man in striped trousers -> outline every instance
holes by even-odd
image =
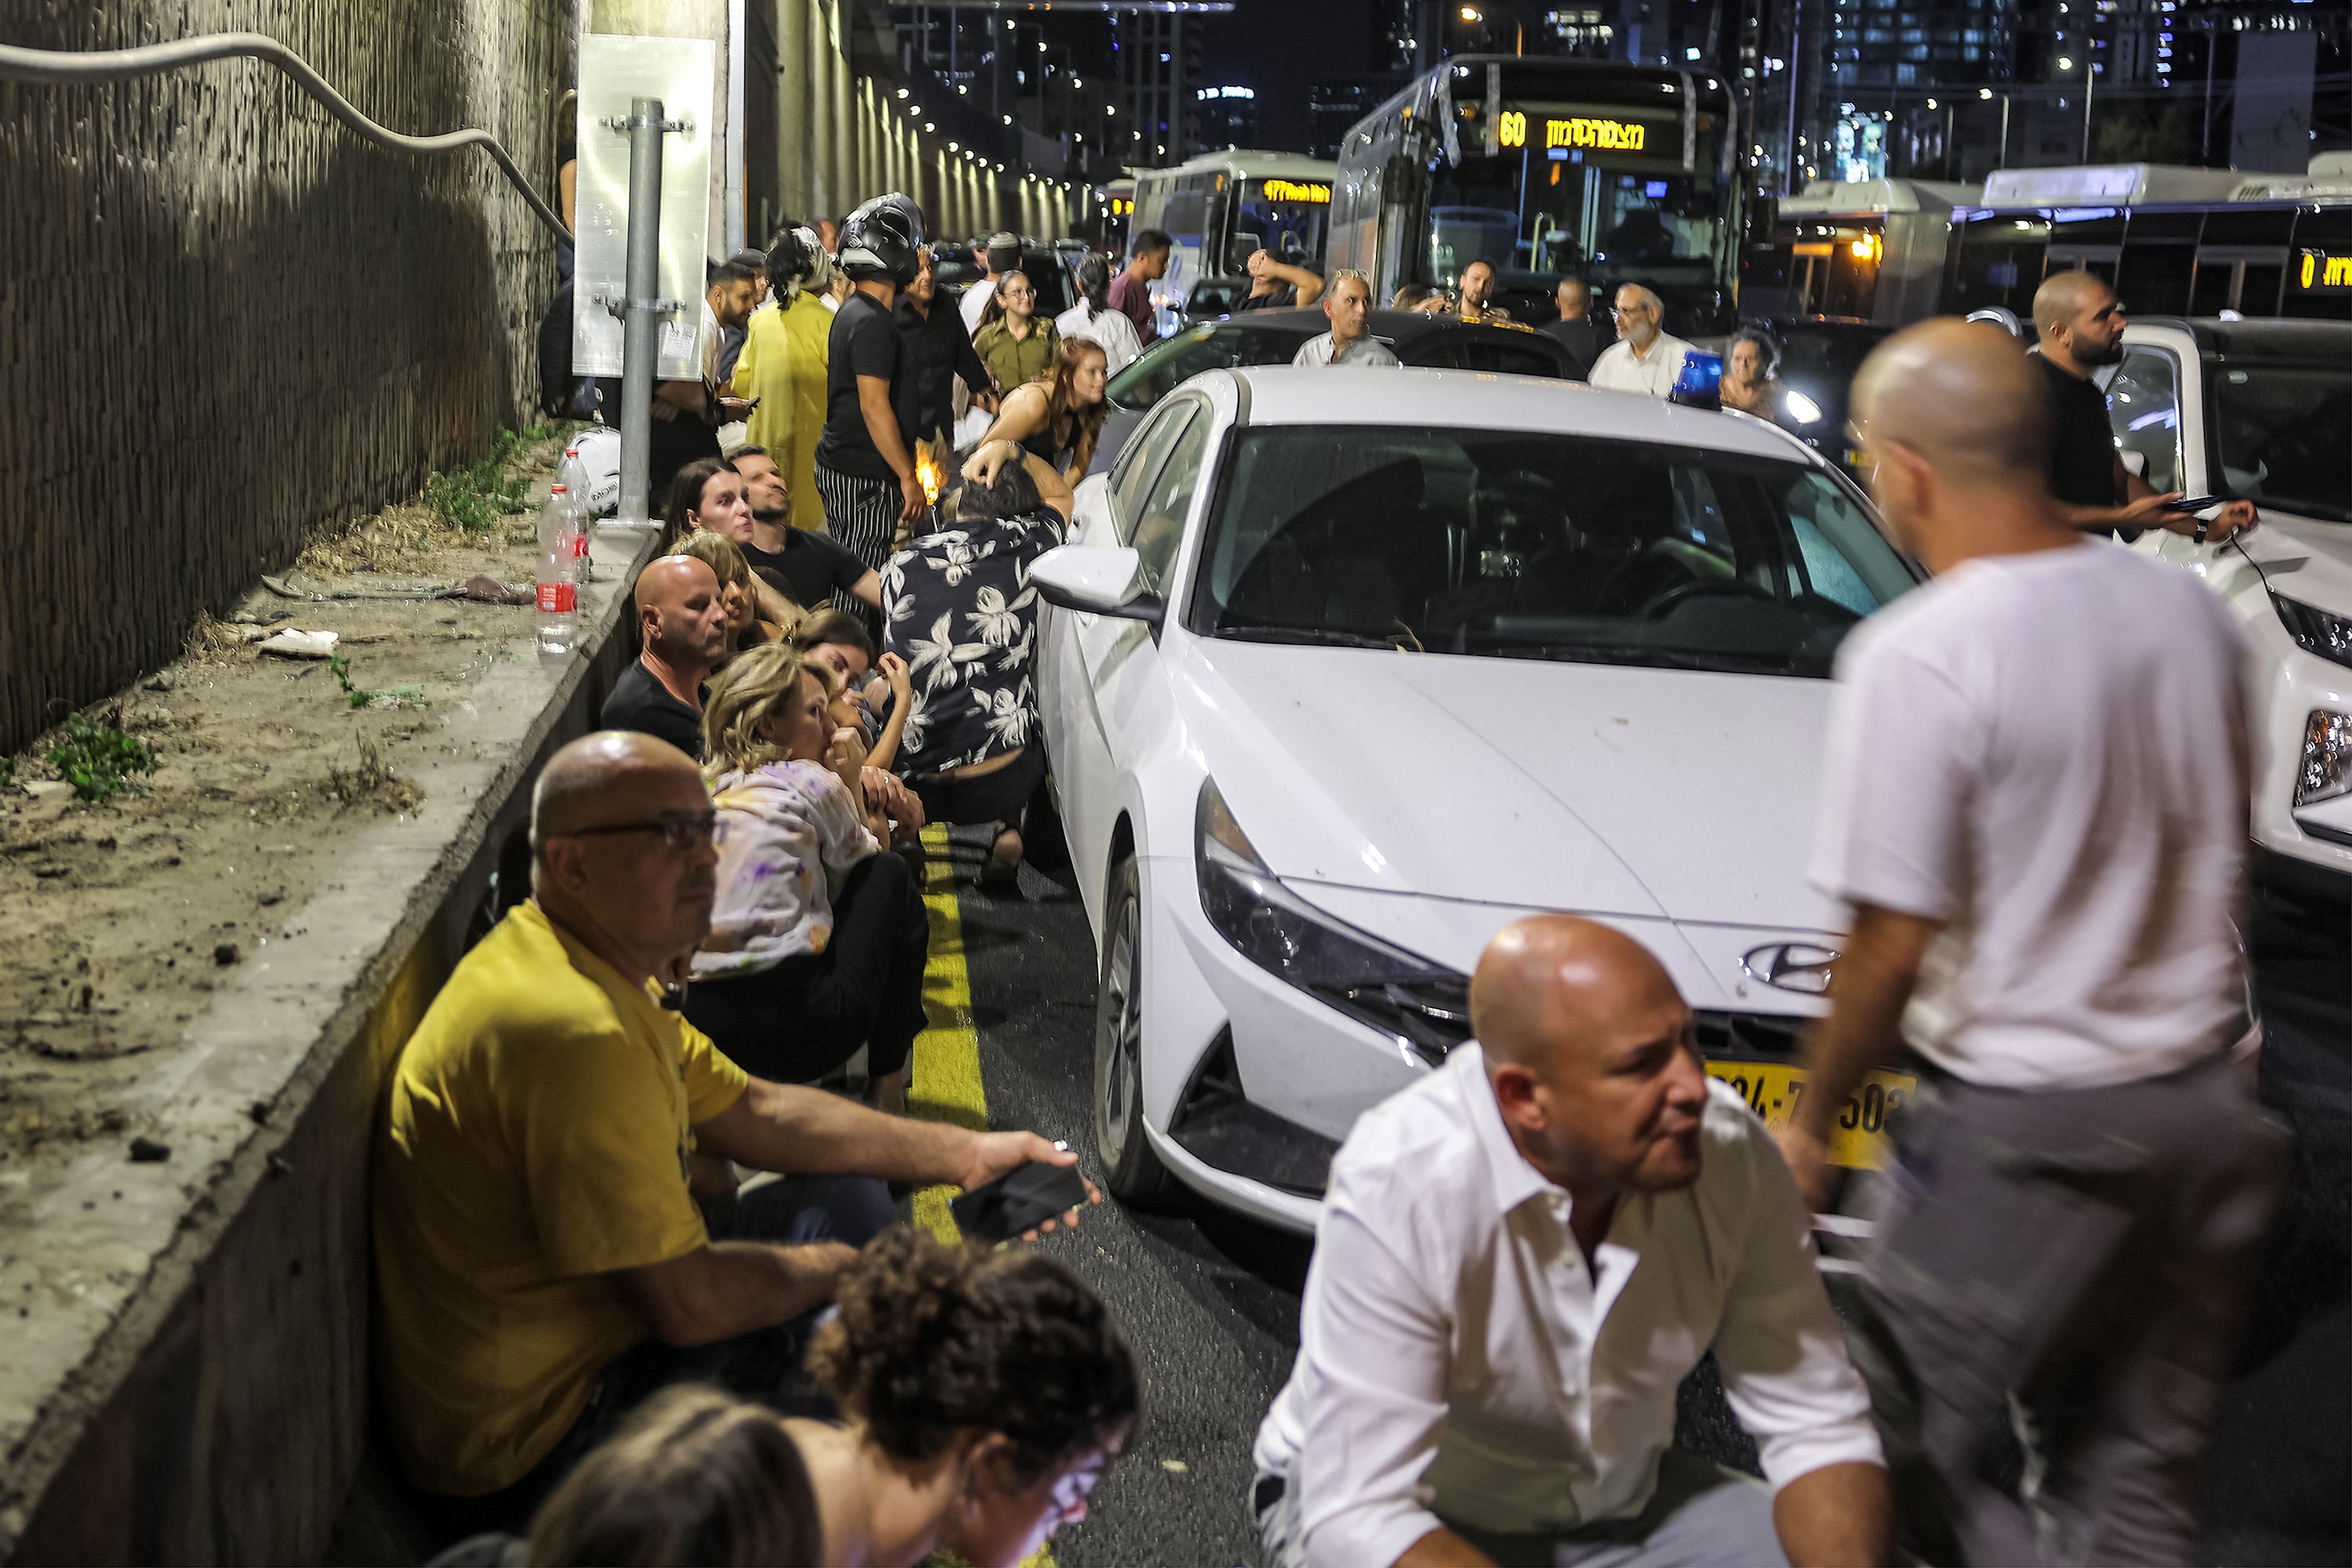
[[[852,281],[854,290],[836,314],[830,331],[826,422],[814,451],[815,478],[831,534],[871,568],[887,563],[899,522],[919,518],[927,508],[912,452],[895,414],[901,351],[893,313],[898,291],[912,282],[919,268],[922,233],[921,214],[907,197],[893,193],[866,203],[851,215],[843,228],[837,264]]]

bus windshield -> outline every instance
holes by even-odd
[[[1439,159],[1432,172],[1429,238],[1423,281],[1450,289],[1471,262],[1482,258],[1547,286],[1567,273],[1581,274],[1604,290],[1622,282],[1642,281],[1657,289],[1670,306],[1709,314],[1718,306],[1717,283],[1728,217],[1716,173],[1720,132],[1703,116],[1691,171],[1683,168],[1681,135],[1665,138],[1672,147],[1634,153],[1524,145],[1475,153],[1466,148],[1458,165]],[[1527,112],[1528,122],[1582,122],[1558,107]]]
[[[1281,184],[1276,181],[1247,180],[1242,183],[1244,195],[1234,216],[1231,244],[1232,271],[1240,273],[1253,251],[1263,248],[1287,264],[1318,268],[1324,254],[1328,206],[1328,185],[1323,201],[1268,200],[1256,194],[1268,184]]]

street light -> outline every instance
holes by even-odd
[[[1460,18],[1464,23],[1475,24],[1483,19],[1482,15],[1475,6],[1464,5],[1459,10]]]

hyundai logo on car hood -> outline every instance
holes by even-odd
[[[1750,977],[1765,984],[1785,991],[1816,996],[1827,994],[1839,952],[1813,942],[1786,942],[1767,944],[1750,950],[1742,955],[1741,969]]]

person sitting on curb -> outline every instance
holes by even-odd
[[[1073,503],[1072,489],[1052,464],[1011,439],[993,439],[974,449],[962,470],[951,525],[915,539],[890,561],[883,574],[886,646],[908,661],[915,701],[903,731],[901,766],[931,820],[955,824],[989,824],[996,827],[987,875],[995,881],[1013,876],[1023,854],[1022,815],[1045,774],[1033,668],[1036,641],[1037,594],[1027,574],[1035,557],[1060,543]]]
[[[761,584],[753,575],[740,547],[725,535],[698,530],[687,535],[676,547],[675,554],[700,561],[711,568],[719,584],[727,621],[726,658],[747,648],[782,641],[787,634],[784,626],[767,616],[758,590]]]
[[[840,1425],[794,1417],[784,1422],[812,1479],[824,1539],[823,1568],[912,1568],[938,1551],[973,1568],[1013,1568],[1034,1558],[1061,1526],[1086,1519],[1089,1494],[1130,1438],[1139,1416],[1139,1377],[1130,1348],[1097,1295],[1065,1267],[1031,1250],[944,1244],[919,1229],[898,1229],[873,1242],[840,1282],[838,1313],[819,1331],[808,1361],[818,1385],[836,1400],[845,1418]]]
[[[694,955],[684,1012],[729,1058],[765,1079],[815,1083],[866,1048],[870,1101],[882,1110],[903,1110],[913,1042],[927,1022],[922,990],[929,942],[928,912],[907,861],[881,850],[874,824],[889,828],[865,799],[863,737],[835,724],[827,708],[828,673],[787,644],[740,655],[713,682],[705,719],[706,776],[723,826],[718,897],[710,932]]]
[[[446,1526],[512,1530],[560,1479],[656,1388],[695,1380],[772,1400],[796,1373],[807,1327],[862,1246],[896,1218],[886,1181],[978,1185],[1035,1160],[1066,1167],[1076,1157],[1025,1131],[988,1132],[883,1115],[836,1096],[750,1077],[659,1001],[709,931],[716,891],[718,816],[692,759],[645,735],[603,731],[560,749],[538,780],[531,808],[532,894],[461,960],[394,1062],[375,1144],[373,1201],[381,1382],[398,1456]],[[736,1194],[726,1163],[794,1174]]]
[[[1613,928],[1549,914],[1513,921],[1486,949],[1469,989],[1475,1040],[1450,1052],[1443,1068],[1360,1117],[1335,1159],[1302,1304],[1300,1356],[1257,1437],[1255,1503],[1268,1568],[1466,1568],[1473,1564],[1863,1563],[1884,1562],[1891,1507],[1873,1410],[1820,1279],[1806,1210],[1770,1133],[1729,1089],[1706,1078],[1693,1038],[1692,1013],[1654,956]],[[1711,1349],[1734,1411],[1757,1440],[1770,1489],[1674,1447],[1677,1387]]]
[[[657,737],[696,759],[701,749],[701,685],[726,655],[730,633],[728,611],[718,576],[709,564],[686,555],[667,555],[651,562],[639,573],[633,599],[640,626],[642,651],[619,678],[602,706],[599,723],[607,730],[635,731]]]

